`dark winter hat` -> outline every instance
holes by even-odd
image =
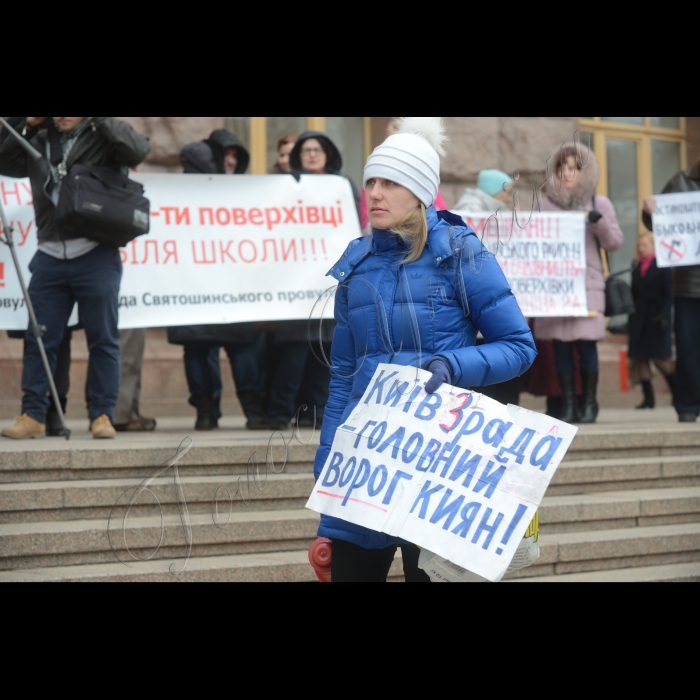
[[[244,174],[248,169],[250,162],[250,154],[238,137],[231,132],[225,129],[214,130],[206,142],[213,150],[217,159],[221,161],[221,172],[224,172],[223,165],[223,160],[227,149],[234,148],[239,152],[238,165],[236,169],[236,174]]]

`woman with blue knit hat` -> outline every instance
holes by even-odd
[[[499,209],[503,209],[507,206],[512,204],[514,180],[505,173],[499,170],[483,170],[479,175],[476,188],[467,188],[456,206],[454,211],[469,212],[485,212],[494,213]]]
[[[373,236],[353,241],[330,273],[339,283],[335,307],[336,328],[331,357],[332,381],[320,446],[315,463],[315,474],[318,479],[328,458],[336,432],[356,407],[380,363],[419,366],[433,373],[424,390],[434,394],[444,382],[463,388],[492,385],[524,374],[536,357],[535,341],[496,259],[482,245],[474,232],[457,216],[433,207],[440,183],[440,161],[445,140],[443,117],[408,117],[402,119],[399,132],[376,149],[367,162],[364,181]],[[402,549],[407,582],[430,582],[418,566],[419,550],[414,545],[335,518],[323,516],[318,536],[333,540],[332,582],[385,582],[398,548]],[[477,333],[481,332],[487,344],[476,348]]]

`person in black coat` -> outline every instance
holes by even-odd
[[[654,409],[656,404],[651,378],[651,361],[662,372],[674,394],[674,385],[675,365],[672,359],[672,331],[673,277],[672,270],[659,268],[656,261],[654,239],[653,235],[649,233],[640,237],[637,246],[638,261],[633,272],[633,293],[637,312],[630,316],[630,331],[629,358],[639,361],[644,397],[644,401],[637,410]]]
[[[217,429],[221,413],[222,384],[220,362],[220,348],[224,347],[231,364],[238,397],[246,417],[248,430],[267,430],[268,422],[264,408],[264,371],[265,337],[252,323],[230,324],[168,328],[168,339],[171,344],[184,346],[185,371],[191,396],[189,403],[197,409],[196,431],[209,431]],[[250,153],[235,135],[226,130],[215,130],[207,140],[190,144],[182,150],[181,161],[185,174],[237,175],[246,173],[250,162]]]

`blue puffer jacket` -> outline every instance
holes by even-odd
[[[531,332],[495,257],[484,248],[474,232],[462,219],[448,212],[437,212],[434,207],[427,211],[429,230],[428,245],[422,257],[414,263],[401,265],[408,252],[403,240],[388,232],[375,230],[372,237],[353,241],[342,258],[329,274],[340,282],[335,302],[335,316],[338,323],[332,349],[333,376],[314,473],[318,479],[328,458],[337,429],[350,415],[363,395],[379,364],[390,363],[406,366],[420,366],[430,357],[437,355],[449,360],[454,385],[465,389],[501,383],[521,375],[529,369],[537,354]],[[380,549],[402,543],[397,539],[324,515],[318,536],[347,541],[369,549]],[[476,348],[477,333],[481,331],[486,344]]]

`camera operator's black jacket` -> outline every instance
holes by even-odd
[[[67,164],[68,169],[77,162],[83,165],[106,167],[124,173],[143,162],[150,152],[148,139],[140,135],[127,123],[114,117],[92,117],[90,125],[79,137],[71,151]],[[78,235],[60,232],[55,223],[55,206],[47,194],[47,186],[50,175],[46,157],[35,162],[14,138],[8,137],[0,141],[0,174],[10,177],[19,178],[29,177],[31,181],[39,242],[59,241],[79,237]],[[28,127],[24,117],[15,127],[42,155],[46,154],[49,129],[55,129],[53,123],[48,120],[37,128]]]

